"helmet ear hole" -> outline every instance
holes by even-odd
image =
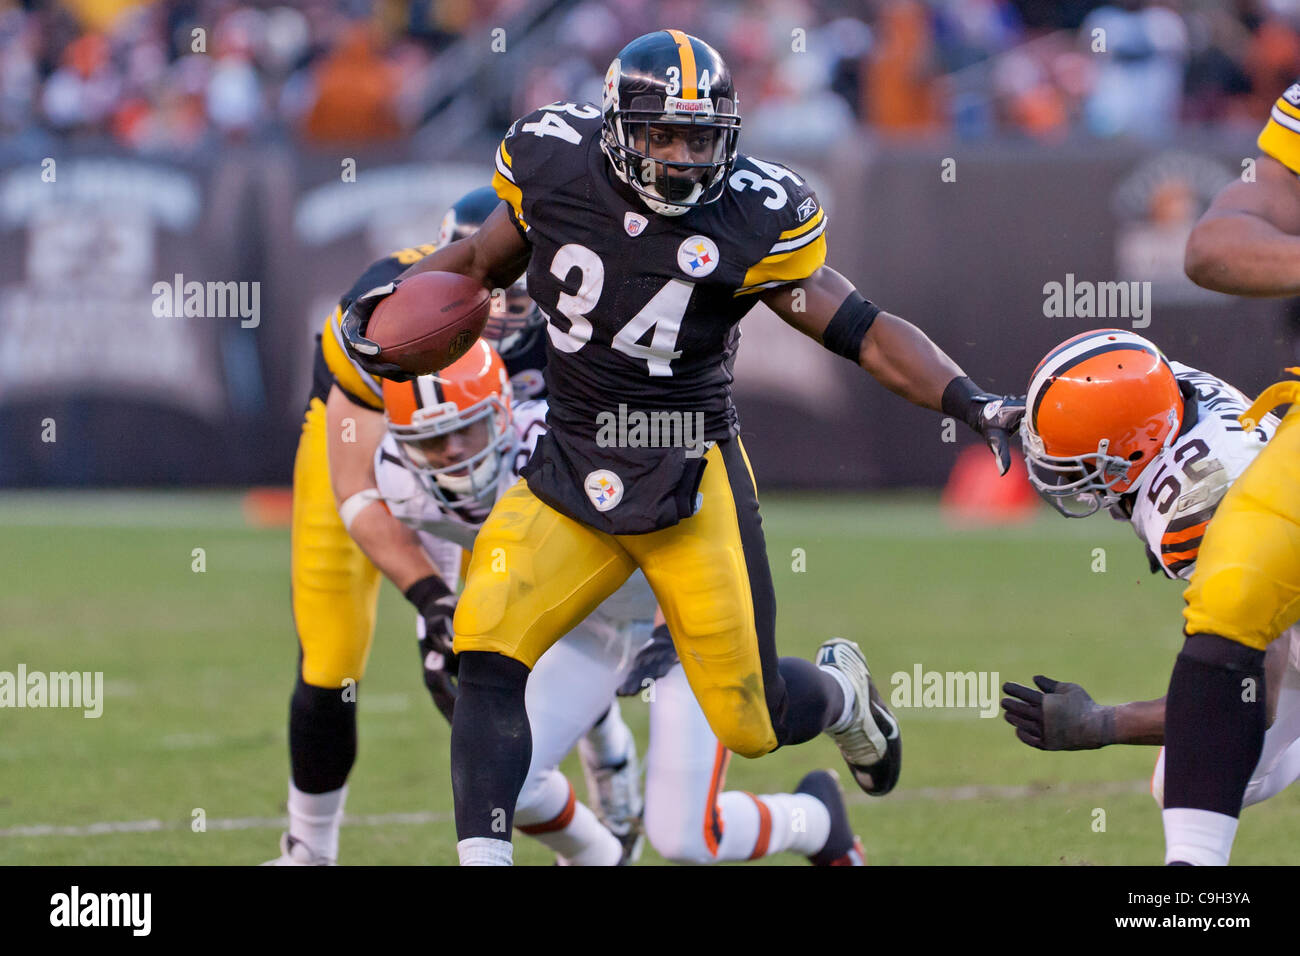
[[[1137,461],[1143,458],[1145,453],[1139,450],[1135,451],[1128,456],[1128,461]]]

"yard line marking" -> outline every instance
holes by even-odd
[[[898,790],[890,795],[889,802],[959,802],[984,799],[989,800],[1018,801],[1040,797],[1086,794],[1101,796],[1143,793],[1149,790],[1149,779],[1129,781],[1088,782],[1018,785],[965,785],[953,787],[930,787]],[[189,830],[191,822],[188,818],[169,821],[149,819],[133,821],[101,822],[77,826],[38,824],[0,829],[0,838],[24,838],[57,836],[84,837],[123,833],[140,833]],[[431,812],[396,812],[380,814],[345,815],[342,826],[347,827],[366,827],[396,825],[422,825],[452,823],[454,814]],[[207,819],[207,830],[229,831],[288,828],[288,816]],[[879,800],[857,792],[847,796],[849,803],[875,803]]]

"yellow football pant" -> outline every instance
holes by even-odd
[[[1190,634],[1215,634],[1261,651],[1300,617],[1300,404],[1293,404],[1270,442],[1225,495],[1207,529],[1185,597],[1185,633]],[[1245,415],[1259,420],[1271,391],[1276,399],[1282,386],[1274,386]],[[1300,383],[1282,383],[1293,391],[1300,400]]]
[[[291,546],[292,563],[291,580],[293,614],[302,654],[301,671],[304,682],[318,687],[340,688],[348,678],[358,683],[363,676],[373,636],[381,574],[349,535],[339,515],[331,486],[327,453],[325,404],[313,397],[305,418],[294,464]]]
[[[663,610],[687,678],[716,736],[732,751],[751,757],[770,752],[778,743],[771,714],[784,703],[784,686],[778,674],[774,635],[775,601],[761,530],[754,480],[738,438],[711,448],[700,488],[704,503],[696,514],[672,527],[642,535],[608,535],[558,513],[538,499],[521,479],[497,504],[478,535],[454,623],[456,651],[496,651],[532,668],[543,653],[626,581],[638,566],[643,570]]]

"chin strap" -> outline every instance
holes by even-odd
[[[669,203],[661,198],[655,199],[646,195],[644,191],[656,189],[653,187],[642,184],[638,187],[633,187],[647,207],[659,215],[671,217],[679,216],[689,212],[692,206],[680,205]],[[690,195],[684,198],[693,203],[703,191],[701,184],[696,183]]]
[[[1263,416],[1279,405],[1300,403],[1300,382],[1285,381],[1273,384],[1262,393],[1239,418],[1239,422],[1244,430],[1249,431],[1255,428]],[[1293,375],[1300,375],[1300,366],[1286,368],[1287,372]]]

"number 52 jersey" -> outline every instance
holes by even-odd
[[[1272,436],[1280,420],[1268,414],[1248,433],[1236,421],[1251,403],[1240,391],[1216,376],[1173,361],[1171,367],[1187,400],[1183,429],[1172,445],[1144,471],[1134,492],[1131,522],[1136,533],[1146,544],[1152,571],[1159,570],[1172,579],[1190,579],[1204,532],[1228,488],[1241,475]]]

